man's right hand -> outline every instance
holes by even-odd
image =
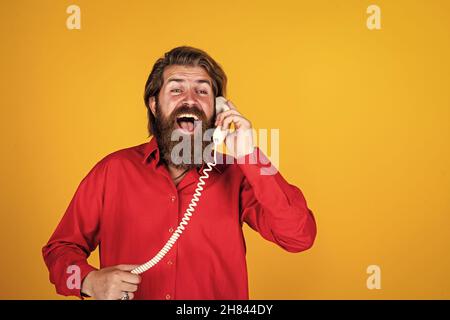
[[[135,269],[139,265],[119,265],[111,267],[105,268],[96,271],[91,271],[85,278],[82,284],[81,292],[97,300],[120,300],[123,296],[125,291],[127,292],[130,300],[134,298],[134,292],[137,291],[141,279],[140,275],[132,274],[131,270]]]

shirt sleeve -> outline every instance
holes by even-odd
[[[286,181],[259,148],[255,148],[252,153],[237,160],[244,175],[244,179],[241,185],[240,200],[241,223],[246,222],[251,228],[260,233],[263,238],[275,243],[289,252],[300,252],[308,249],[313,245],[316,235],[316,223],[312,212],[308,207],[305,199],[300,189]]]
[[[72,295],[83,299],[81,292],[81,286],[82,282],[89,272],[98,269],[88,264],[87,259],[92,251],[96,248],[99,242],[99,235],[100,217],[103,206],[103,199],[106,171],[106,166],[103,160],[94,166],[85,178],[81,181],[65,213],[47,244],[42,248],[42,252],[45,263],[49,271],[50,281],[55,285],[57,293],[67,296]]]

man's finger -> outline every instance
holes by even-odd
[[[121,265],[117,265],[116,268],[123,271],[131,271],[139,266],[139,265],[122,264]]]
[[[240,115],[238,111],[234,110],[228,110],[223,112],[222,112],[217,115],[216,117],[216,121],[215,125],[221,125],[222,122],[225,117],[232,114]]]
[[[123,291],[130,292],[134,292],[138,290],[138,286],[135,284],[128,283],[126,282],[122,282],[120,286],[121,290]]]
[[[134,274],[133,274],[128,271],[121,271],[120,278],[123,282],[127,282],[133,284],[139,284],[141,281],[141,276]]]
[[[138,267],[140,265],[131,265],[122,264],[115,267],[121,271],[123,271],[120,276],[122,281],[134,284],[139,284],[141,281],[141,276],[139,275],[133,274],[129,271],[131,271]]]
[[[236,128],[239,129],[242,124],[242,122],[246,119],[239,115],[230,115],[224,119],[222,123],[222,128],[225,129],[229,129],[232,123],[234,123]]]

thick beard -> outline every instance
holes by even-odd
[[[179,164],[173,162],[171,156],[173,148],[181,141],[172,141],[171,137],[174,130],[178,129],[176,119],[179,114],[187,112],[191,112],[197,116],[201,122],[202,130],[202,138],[206,130],[214,128],[215,114],[208,120],[203,110],[196,107],[181,106],[174,111],[166,118],[161,112],[161,109],[158,101],[156,101],[156,106],[155,123],[153,135],[155,136],[158,146],[161,160],[167,165],[170,165],[178,169],[189,170],[187,169],[198,168],[203,164],[203,153],[205,149],[212,141],[202,141],[201,153],[202,159],[202,163],[195,163],[194,142],[194,134],[190,135],[191,142],[190,159],[189,163],[185,163],[183,162]],[[182,153],[179,157],[183,157]]]

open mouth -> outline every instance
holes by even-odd
[[[196,126],[199,121],[198,117],[196,115],[188,113],[185,113],[178,115],[176,121],[178,125],[178,127],[182,129],[187,132],[192,133],[194,130]]]

